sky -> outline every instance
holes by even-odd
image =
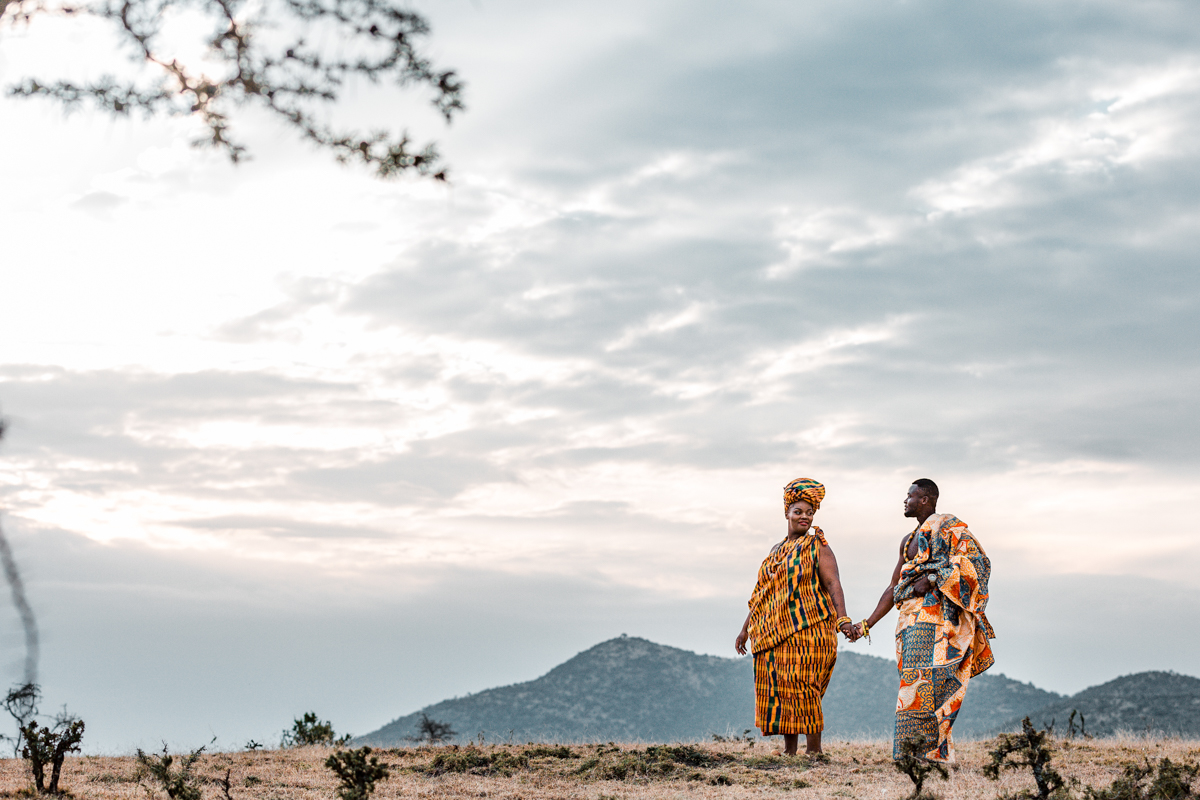
[[[823,481],[829,493],[816,518],[838,558],[851,615],[866,616],[886,585],[908,522],[900,504],[913,478],[939,482],[942,510],[965,520],[993,560],[990,606],[998,673],[1066,694],[1142,669],[1200,674],[1200,559],[1192,506],[1198,494],[1200,242],[1200,8],[1188,2],[999,2],[973,5],[929,0],[738,4],[455,1],[413,6],[430,18],[427,54],[465,79],[467,111],[446,127],[420,90],[352,85],[335,119],[408,129],[418,143],[436,140],[451,169],[449,187],[413,177],[390,182],[339,164],[248,107],[233,120],[253,159],[241,165],[188,145],[200,129],[187,117],[122,118],[0,97],[10,150],[1,163],[0,411],[11,425],[0,452],[0,512],[39,619],[44,710],[66,706],[86,720],[88,752],[273,741],[310,709],[342,732],[365,733],[434,701],[536,677],[585,648],[620,634],[730,657],[760,559],[785,534],[781,487],[801,475]],[[0,83],[127,70],[126,55],[97,21],[46,20],[0,33]],[[18,681],[24,654],[16,611],[0,608],[0,679]],[[857,652],[893,657],[889,619]]]

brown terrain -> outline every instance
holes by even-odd
[[[679,746],[611,745],[539,745],[427,746],[375,750],[392,768],[392,775],[377,786],[376,798],[507,798],[513,800],[550,800],[554,798],[745,798],[754,797],[899,799],[911,794],[911,782],[892,767],[889,742],[827,742],[827,761],[772,755],[771,741],[761,739]],[[332,748],[311,747],[286,750],[205,754],[196,766],[196,775],[204,780],[229,776],[229,790],[211,781],[202,785],[205,800],[225,797],[268,800],[332,798],[338,781],[324,763]],[[1200,741],[1127,736],[1100,740],[1055,740],[1053,764],[1065,775],[1100,789],[1121,774],[1123,765],[1168,757],[1179,763],[1200,760]],[[75,798],[167,798],[166,792],[139,773],[137,760],[130,756],[84,756],[67,759],[61,786]],[[989,741],[961,743],[956,766],[947,782],[934,778],[925,787],[944,800],[975,800],[1035,787],[1029,772],[1005,773],[999,782],[987,780],[980,769],[988,762]],[[27,764],[19,759],[0,760],[0,797],[29,797],[31,783]]]

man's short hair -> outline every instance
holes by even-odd
[[[920,478],[912,482],[912,485],[917,487],[920,491],[936,503],[939,496],[939,490],[937,485],[933,480],[926,478]]]

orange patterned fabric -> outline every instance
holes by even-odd
[[[931,515],[911,536],[916,544],[916,555],[904,562],[894,596],[899,611],[896,632],[896,651],[900,679],[894,739],[894,758],[899,758],[901,742],[922,737],[928,744],[927,759],[951,762],[954,758],[952,728],[971,679],[995,663],[988,640],[996,635],[985,615],[991,562],[964,522],[949,514]],[[923,596],[915,592],[914,584],[924,574],[935,587]]]
[[[907,627],[927,623],[933,630],[933,647],[929,652],[921,651],[920,663],[905,663],[906,667],[919,668],[955,665],[968,656],[972,676],[982,673],[994,663],[989,641],[996,636],[984,612],[989,598],[990,561],[965,523],[950,514],[936,514],[931,516],[911,534],[917,545],[916,555],[903,563],[900,580],[894,593],[897,608],[901,609],[896,632],[898,638]],[[936,589],[922,598],[916,595],[912,586],[921,575],[928,575]],[[922,599],[921,604],[908,603],[914,599]],[[897,656],[902,656],[897,639]]]
[[[775,546],[761,565],[755,589],[750,599],[749,637],[752,651],[756,654],[776,646],[800,631],[834,616],[832,599],[822,586],[818,575],[820,547],[824,542],[823,533],[814,525],[811,534],[792,540],[786,539]]]
[[[784,487],[784,501],[785,511],[789,509],[792,504],[801,500],[805,500],[811,504],[814,510],[818,510],[825,495],[825,487],[813,479],[801,478],[793,481]]]
[[[831,619],[825,619],[798,632],[769,650],[755,653],[755,723],[764,735],[819,733],[823,731],[822,698],[828,686],[837,657],[836,633]]]

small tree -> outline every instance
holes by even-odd
[[[379,762],[377,755],[373,757],[371,748],[365,746],[356,750],[347,750],[334,753],[326,759],[325,766],[333,771],[340,778],[340,784],[336,791],[337,796],[343,800],[367,800],[375,790],[375,783],[389,777],[389,765]]]
[[[933,796],[923,791],[924,783],[932,773],[936,773],[944,780],[948,780],[948,772],[942,764],[929,760],[925,755],[931,743],[923,736],[903,740],[900,744],[901,755],[894,763],[897,770],[910,778],[914,785],[910,800],[927,800]]]
[[[1012,800],[1036,797],[1045,800],[1056,794],[1061,797],[1067,782],[1050,764],[1053,753],[1048,744],[1050,728],[1039,731],[1033,727],[1028,716],[1022,720],[1023,732],[1016,734],[1002,734],[998,737],[996,746],[990,751],[991,763],[984,766],[983,773],[992,780],[998,780],[1001,771],[1005,769],[1020,769],[1027,766],[1031,771],[1037,786],[1036,796],[1026,790],[1011,796]]]
[[[164,743],[161,755],[149,755],[139,748],[136,752],[141,777],[149,777],[159,784],[171,800],[202,800],[199,778],[194,773],[195,766],[206,747],[200,747],[181,759],[168,753],[168,746]],[[173,767],[178,759],[178,769]]]
[[[15,721],[17,726],[17,734],[11,738],[14,744],[14,757],[20,756],[23,742],[23,727],[37,716],[39,702],[41,698],[40,688],[35,683],[24,683],[16,686],[9,691],[5,697],[3,703],[5,709]]]
[[[29,761],[36,789],[39,794],[59,794],[59,782],[63,763],[68,752],[78,752],[85,727],[84,721],[64,713],[56,721],[53,727],[39,726],[36,721],[31,720],[20,729],[24,743],[21,753],[22,757]],[[47,765],[51,766],[51,773],[48,785],[45,779],[45,769]]]
[[[318,745],[329,746],[335,744],[343,744],[348,743],[351,737],[347,734],[337,739],[332,725],[329,721],[321,722],[315,712],[307,712],[300,718],[294,720],[293,728],[289,731],[285,731],[281,738],[281,746],[285,748]]]
[[[441,722],[430,718],[426,713],[422,712],[421,719],[418,723],[418,735],[414,738],[415,742],[425,741],[431,743],[437,743],[452,738],[457,735],[450,723]]]

